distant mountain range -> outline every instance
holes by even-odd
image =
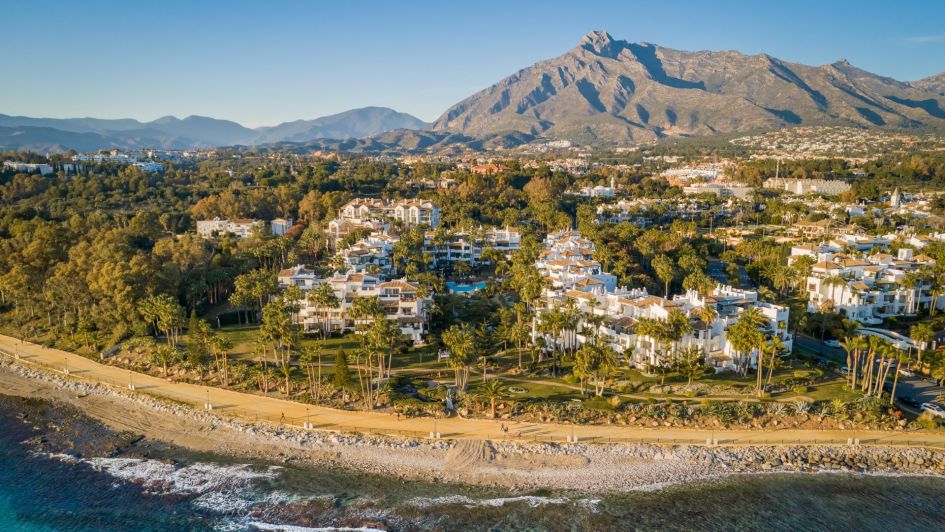
[[[282,123],[276,126],[251,129],[231,121],[192,115],[182,120],[169,115],[150,122],[141,122],[131,119],[107,119],[85,118],[57,119],[0,115],[0,149],[16,149],[42,152],[67,150],[88,151],[110,148],[129,149],[141,147],[155,147],[171,149],[240,145],[254,145],[279,142],[303,142],[315,139],[345,139],[372,136],[400,129],[426,129],[430,125],[411,115],[380,107],[366,107],[320,118]]]
[[[588,33],[577,46],[561,56],[533,64],[452,106],[433,124],[434,130],[446,130],[472,136],[512,131],[589,143],[615,143],[773,129],[797,125],[837,125],[945,130],[945,73],[909,84],[864,71],[843,60],[818,67],[787,62],[765,54],[747,55],[738,52],[680,51],[649,44],[616,40],[603,30]]]
[[[556,138],[583,144],[615,145],[663,139],[773,130],[785,127],[829,125],[945,132],[945,73],[914,82],[903,82],[864,71],[843,60],[828,65],[810,66],[784,61],[766,54],[748,55],[733,51],[681,51],[650,44],[616,40],[603,30],[584,35],[576,47],[558,57],[535,63],[452,106],[432,124],[388,108],[366,107],[324,117],[250,129],[231,121],[195,116],[184,118],[166,117],[150,122],[86,118],[66,119],[41,119],[0,115],[0,148],[47,150],[151,147],[182,148],[231,145],[336,149],[367,152],[386,151],[412,152],[509,147],[539,139]]]

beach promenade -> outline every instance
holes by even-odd
[[[406,418],[383,412],[348,411],[305,404],[278,398],[172,381],[103,364],[69,352],[49,348],[0,335],[0,353],[8,357],[18,356],[22,364],[65,374],[70,378],[110,385],[127,391],[132,384],[135,392],[201,409],[209,402],[213,413],[249,421],[265,421],[301,427],[308,422],[314,430],[320,430],[422,438],[437,437],[444,439],[477,439],[566,442],[571,438],[581,442],[673,443],[704,444],[712,440],[722,445],[781,444],[844,444],[854,438],[862,445],[901,445],[945,448],[945,433],[920,431],[756,430],[646,428],[611,425],[575,425],[458,418]],[[502,431],[503,423],[509,428]]]

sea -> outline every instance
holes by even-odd
[[[672,486],[655,491],[597,495],[559,491],[516,493],[495,489],[412,481],[292,463],[248,461],[160,446],[149,448],[145,456],[89,458],[35,452],[25,441],[32,435],[26,424],[0,419],[0,532],[64,531],[311,530],[835,530],[918,531],[945,530],[945,479],[924,477],[890,477],[826,474],[775,474],[732,477],[720,481]]]

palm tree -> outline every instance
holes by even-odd
[[[318,402],[318,387],[316,387],[315,368],[317,362],[319,374],[317,382],[320,388],[321,381],[320,374],[321,368],[320,361],[321,351],[310,346],[304,346],[300,348],[300,354],[299,361],[301,365],[305,367],[307,380],[309,385],[309,392]],[[316,363],[316,356],[318,360]]]
[[[498,379],[492,379],[485,382],[479,388],[477,395],[490,402],[490,417],[495,419],[496,401],[508,397],[508,387]]]
[[[830,287],[830,300],[835,302],[835,287],[839,286],[844,287],[846,286],[846,280],[842,276],[838,275],[832,275],[824,278],[822,282],[823,286]],[[841,305],[842,303],[842,290],[841,292]]]
[[[712,325],[718,317],[719,313],[715,306],[712,305],[705,301],[700,309],[700,318],[704,324],[705,328],[704,346],[703,350],[706,356],[708,356],[710,349],[709,342],[712,329]]]
[[[902,287],[910,289],[911,295],[908,301],[908,305],[906,310],[906,314],[911,314],[917,311],[916,305],[917,299],[917,288],[922,284],[922,278],[920,272],[907,272],[899,282]]]
[[[757,375],[756,385],[758,394],[762,395],[763,373],[763,346],[766,341],[765,335],[759,330],[769,322],[758,307],[749,307],[741,312],[738,322],[743,323],[746,330],[742,334],[746,335],[747,339],[753,342],[758,351],[758,355],[756,359]]]
[[[900,351],[889,342],[884,342],[880,352],[881,357],[880,362],[877,368],[877,379],[874,392],[877,398],[881,398],[883,390],[883,386],[887,380],[889,371],[891,370],[894,359],[898,358]],[[898,375],[898,367],[896,372]]]
[[[854,337],[846,336],[840,343],[840,347],[845,351],[848,371],[847,380],[850,381],[851,377],[855,371],[853,364],[853,353],[856,349]]]
[[[890,397],[890,406],[895,404],[896,391],[900,374],[900,369],[904,366],[902,365],[911,361],[908,353],[897,349],[896,358],[897,363],[892,387]]]
[[[461,392],[465,389],[468,378],[469,368],[470,363],[475,350],[475,343],[474,334],[469,324],[461,326],[457,325],[451,326],[448,330],[444,331],[441,338],[443,344],[448,348],[450,353],[449,360],[449,365],[454,369],[455,375],[455,382],[457,390]]]
[[[316,304],[317,311],[324,311],[323,338],[327,338],[330,327],[330,316],[331,310],[337,308],[340,302],[334,291],[329,283],[323,282],[316,286],[311,292],[310,297]]]
[[[857,385],[857,379],[861,372],[861,355],[869,349],[869,343],[867,337],[863,335],[857,335],[853,341],[853,365],[849,367],[851,375],[851,390],[855,390]]]
[[[668,297],[668,293],[669,285],[676,276],[676,269],[672,259],[665,255],[657,255],[651,262],[651,266],[658,277],[664,284],[664,297]]]
[[[924,351],[928,349],[930,343],[934,337],[934,332],[931,326],[926,323],[914,324],[910,329],[910,337],[918,345],[917,354],[918,352],[917,363],[920,367],[922,363],[922,356]]]
[[[218,334],[214,334],[211,339],[213,352],[218,353],[222,368],[222,379],[224,387],[229,386],[229,358],[228,353],[232,348],[232,344],[231,340]]]

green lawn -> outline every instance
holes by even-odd
[[[526,392],[513,394],[511,398],[519,400],[542,401],[569,401],[580,397],[576,383],[567,378],[533,375],[520,376],[508,373],[518,366],[518,350],[510,349],[491,359],[488,372],[490,376],[499,375],[510,386],[521,388]],[[803,395],[790,390],[775,394],[774,400],[790,400],[795,397],[811,398],[818,401],[838,399],[852,401],[859,397],[857,393],[844,390],[844,380],[842,376],[816,368],[811,368],[799,362],[790,360],[776,371],[772,380],[776,385],[788,379],[807,378],[817,381]],[[433,372],[433,378],[452,381],[452,371],[445,360],[438,360],[431,345],[394,353],[392,364],[394,370],[409,373]],[[659,375],[645,375],[636,369],[621,367],[613,378],[615,383],[631,383],[632,389],[621,388],[608,390],[608,394],[615,392],[642,398],[664,399],[667,395],[650,393],[649,386],[661,383],[676,386],[687,383],[685,377],[674,373],[667,374],[664,379]],[[324,340],[312,337],[303,337],[301,346],[316,346],[322,350],[324,365],[332,365],[337,352],[342,349],[349,353],[351,365],[360,345],[358,335],[351,333],[344,336]],[[751,399],[756,377],[754,373],[742,376],[729,372],[716,374],[710,372],[694,382],[698,384],[733,388],[732,393],[725,395]],[[252,359],[260,327],[255,326],[230,326],[219,329],[219,333],[230,339],[233,344],[232,355],[238,359]],[[470,376],[470,384],[474,386],[481,380],[481,365],[476,363]],[[523,352],[523,362],[527,365],[531,359],[529,352]],[[708,398],[702,395],[688,400],[700,400]],[[565,375],[569,371],[566,364],[562,369]]]

